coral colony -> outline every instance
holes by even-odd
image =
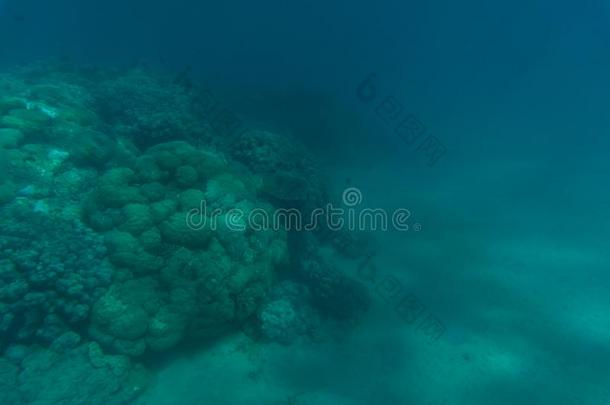
[[[131,400],[146,388],[151,373],[141,364],[150,354],[178,350],[181,344],[205,341],[240,328],[255,339],[286,344],[320,334],[322,324],[334,323],[346,331],[370,305],[366,286],[337,270],[316,253],[322,242],[347,255],[360,251],[360,242],[346,232],[319,229],[306,235],[292,235],[281,229],[234,231],[226,226],[191,228],[185,215],[203,202],[220,213],[235,209],[245,212],[289,208],[309,212],[325,202],[328,194],[314,158],[293,139],[257,129],[227,135],[208,111],[205,92],[142,70],[72,71],[32,65],[0,76],[0,220],[4,227],[0,237],[0,333],[1,404],[67,399],[69,403],[123,403]],[[43,371],[51,368],[66,378],[59,381]],[[86,376],[87,384],[75,385],[80,375]]]

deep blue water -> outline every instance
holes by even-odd
[[[420,342],[417,331],[403,324],[372,287],[373,307],[347,341],[337,347],[327,342],[303,348],[261,347],[268,373],[265,380],[239,380],[243,360],[222,351],[209,359],[209,352],[169,355],[145,404],[224,403],[272,403],[273,392],[308,392],[291,403],[516,404],[610,404],[610,257],[608,253],[610,194],[607,189],[610,142],[610,3],[606,1],[554,2],[543,0],[500,2],[403,1],[351,2],[146,1],[0,0],[0,70],[61,57],[76,65],[123,66],[141,64],[173,76],[187,70],[190,79],[204,84],[249,126],[294,135],[322,162],[324,175],[338,191],[347,184],[360,188],[369,207],[412,209],[424,230],[419,233],[376,232],[376,264],[384,273],[395,274],[444,325],[447,332],[434,344]],[[400,119],[377,111],[390,96],[401,117],[411,114],[447,150],[434,165],[419,144],[408,145],[395,131]],[[374,73],[375,100],[363,101],[358,85]],[[351,274],[356,264],[338,260],[336,266]],[[220,394],[211,395],[206,386],[217,386]]]

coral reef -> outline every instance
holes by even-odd
[[[105,354],[96,342],[83,343],[66,333],[61,344],[57,344],[48,349],[39,347],[11,346],[5,352],[4,357],[0,358],[0,402],[4,404],[119,404],[129,403],[146,388],[150,381],[150,374],[144,367],[125,356]]]
[[[14,222],[13,211],[5,208],[0,211],[0,221],[5,225],[0,239],[0,249],[3,253],[3,258],[0,262],[0,307],[1,314],[0,331],[0,344],[6,344],[10,341],[30,341],[37,339],[50,343],[60,335],[87,320],[91,307],[103,294],[111,282],[112,268],[106,257],[106,249],[103,238],[82,225],[79,221],[70,222],[53,218],[47,214],[34,212],[27,213],[23,221]]]
[[[356,320],[367,310],[370,305],[370,299],[367,289],[359,282],[347,276],[333,267],[332,265],[320,258],[313,258],[303,262],[299,269],[299,277],[302,282],[310,288],[311,293],[314,298],[314,303],[321,313],[332,318],[351,322]]]
[[[0,75],[0,88],[5,96],[0,101],[0,127],[19,131],[21,135],[16,136],[17,143],[23,140],[35,138],[56,141],[66,139],[77,140],[78,136],[76,131],[82,127],[94,128],[100,125],[97,115],[92,111],[94,99],[86,88],[80,85],[77,77],[46,70],[38,70],[31,68],[23,71],[16,75]]]
[[[296,140],[264,131],[248,131],[224,143],[209,127],[196,90],[142,70],[95,69],[86,71],[35,64],[0,76],[0,251],[0,349],[4,354],[0,359],[1,403],[127,403],[144,387],[147,377],[143,368],[133,361],[154,352],[168,351],[182,342],[201,343],[243,326],[255,324],[261,339],[286,344],[315,335],[324,319],[353,322],[368,306],[366,291],[315,254],[320,242],[312,236],[307,244],[283,229],[255,229],[244,219],[256,210],[271,215],[276,208],[295,207],[307,211],[322,206],[327,196],[316,161]],[[54,384],[49,370],[66,377]]]
[[[69,154],[62,150],[40,144],[29,144],[19,149],[4,149],[7,168],[7,178],[0,188],[0,221],[4,225],[0,234],[0,249],[3,253],[0,263],[0,348],[11,342],[35,342],[48,344],[65,332],[75,330],[80,331],[88,319],[92,305],[100,298],[111,283],[113,269],[107,258],[107,251],[103,237],[83,224],[80,218],[79,195],[88,188],[93,174],[89,171],[76,169],[66,164]]]
[[[289,281],[283,281],[276,286],[268,297],[268,301],[262,306],[258,314],[257,325],[259,332],[265,339],[282,344],[290,344],[302,338],[311,338],[320,325],[320,320],[318,315],[311,305],[312,296],[306,286]]]
[[[315,160],[305,149],[293,139],[266,131],[253,130],[243,133],[234,143],[231,147],[232,156],[246,165],[255,173],[261,175],[263,179],[263,192],[275,202],[283,206],[292,206],[304,209],[310,209],[321,207],[326,200],[325,192],[318,166]]]
[[[102,80],[96,90],[96,99],[98,110],[107,123],[120,134],[127,136],[144,146],[177,139],[210,139],[210,128],[202,124],[202,117],[206,116],[203,107],[199,105],[195,96],[186,88],[169,80],[148,74],[140,69],[135,69],[125,74]]]
[[[112,168],[101,174],[97,189],[91,193],[85,212],[86,221],[96,230],[104,233],[110,261],[120,274],[121,282],[114,285],[94,307],[89,331],[93,337],[120,353],[139,355],[147,349],[164,350],[176,344],[186,335],[193,340],[196,336],[209,337],[238,324],[254,313],[272,284],[276,269],[287,262],[286,236],[284,232],[243,230],[235,231],[226,228],[224,217],[220,216],[213,225],[209,212],[199,212],[210,223],[198,228],[187,222],[189,211],[200,208],[203,201],[223,212],[236,208],[246,210],[267,205],[256,197],[256,183],[245,173],[241,173],[213,151],[197,149],[185,142],[172,142],[154,146],[135,158],[134,168]],[[231,198],[218,198],[218,182],[224,193],[230,192]]]
[[[371,300],[367,288],[360,282],[337,269],[329,256],[323,253],[320,240],[312,234],[306,233],[297,233],[291,235],[290,251],[292,272],[291,277],[296,281],[306,286],[312,298],[311,303],[323,317],[345,323],[354,323],[368,310]]]

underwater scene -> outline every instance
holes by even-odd
[[[345,2],[94,0],[0,0],[0,405],[189,405],[193,404],[330,405],[392,404],[437,405],[610,405],[610,32],[609,0],[487,2],[415,1]]]

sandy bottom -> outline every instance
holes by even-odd
[[[561,184],[549,185],[531,177],[532,165],[509,162],[495,162],[495,173],[464,170],[452,176],[443,173],[442,183],[431,173],[427,179],[409,178],[395,171],[339,170],[336,178],[348,177],[362,189],[367,207],[410,208],[423,229],[418,232],[377,234],[378,248],[372,261],[380,278],[389,277],[399,281],[402,295],[408,295],[430,319],[436,319],[445,331],[437,340],[420,323],[406,321],[391,299],[372,280],[367,282],[374,298],[373,308],[355,331],[343,341],[288,346],[252,344],[246,337],[238,334],[188,358],[178,358],[159,372],[156,383],[141,400],[140,404],[377,404],[610,404],[610,297],[609,254],[603,243],[604,204],[592,198],[598,183],[593,179],[563,179]],[[335,259],[338,266],[357,277],[358,262]]]

